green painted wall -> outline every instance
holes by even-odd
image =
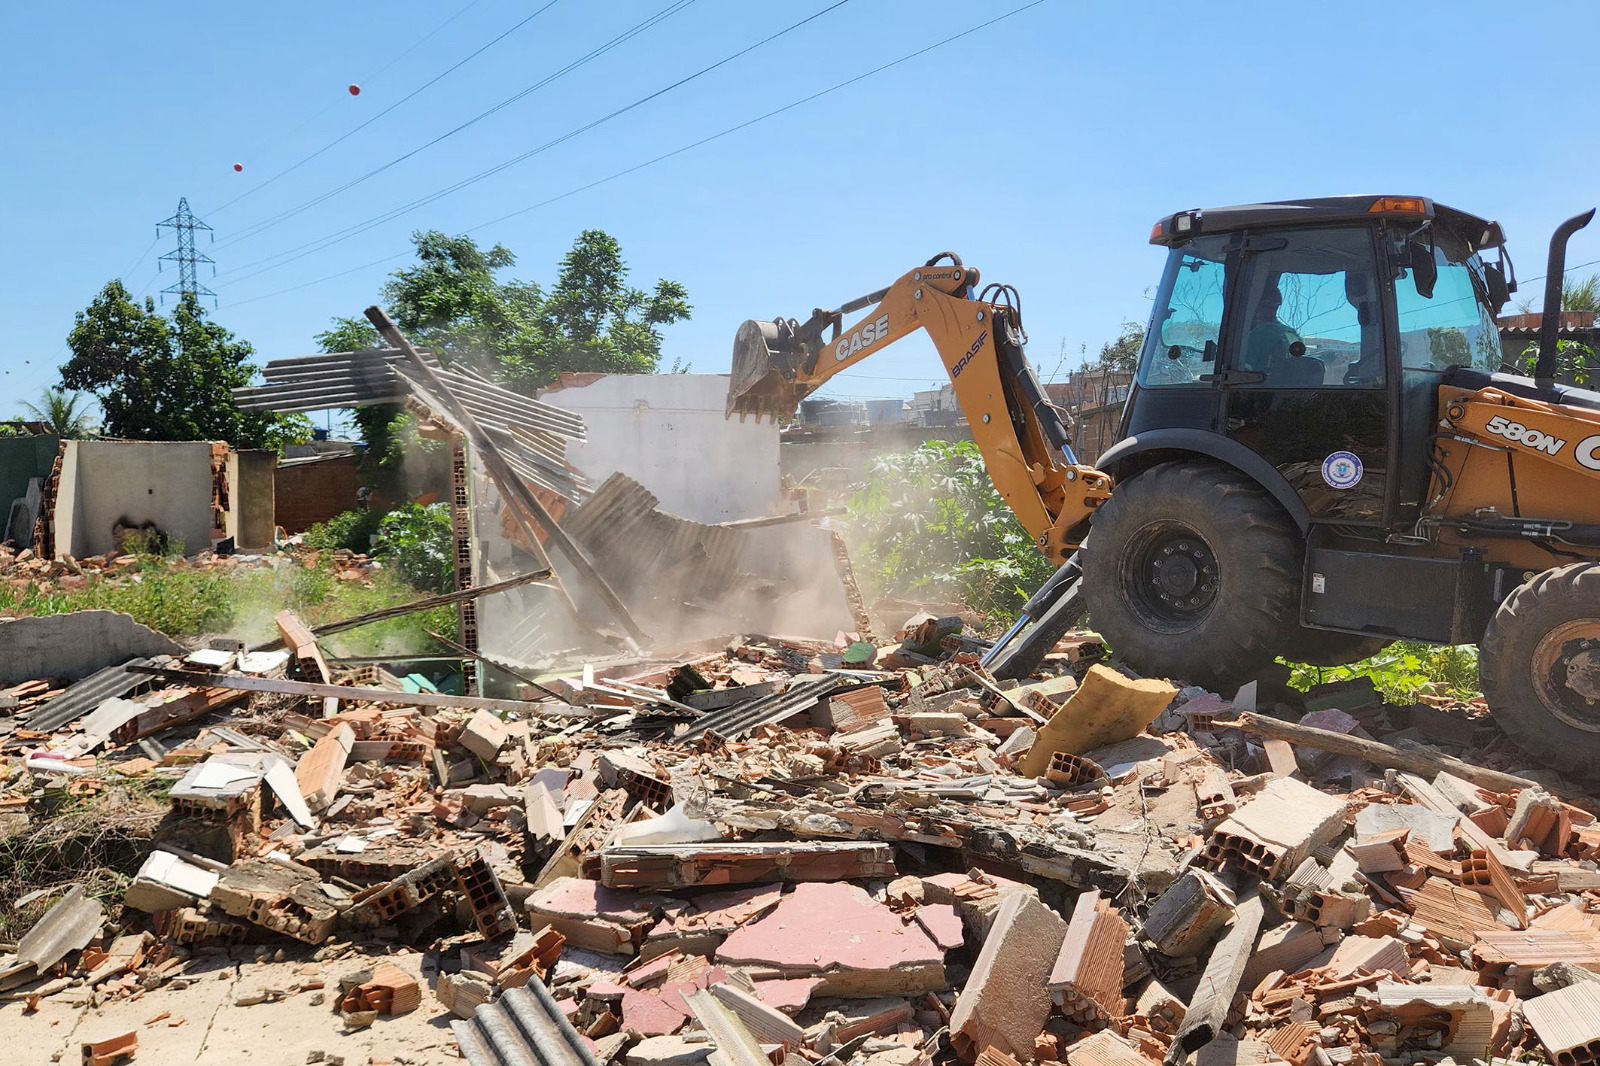
[[[29,479],[49,477],[59,448],[59,439],[52,434],[27,437],[0,437],[0,525],[4,524],[4,515],[9,513],[11,501],[26,494]]]

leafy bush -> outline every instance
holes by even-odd
[[[1388,704],[1409,705],[1425,692],[1467,699],[1480,694],[1477,670],[1477,650],[1472,646],[1437,646],[1397,640],[1374,656],[1346,666],[1322,667],[1291,663],[1291,685],[1304,692],[1316,684],[1368,677]]]
[[[372,552],[372,537],[377,534],[383,513],[371,510],[352,510],[338,514],[326,522],[314,524],[304,535],[304,543],[309,547],[320,550],[345,549],[364,554]]]
[[[378,538],[373,550],[374,556],[397,569],[402,578],[416,587],[441,593],[454,585],[454,538],[449,505],[441,503],[426,505],[406,504],[384,515],[378,525]]]
[[[882,594],[918,599],[960,600],[996,623],[1009,622],[1029,595],[1053,573],[1054,567],[1038,550],[992,484],[975,443],[931,441],[908,453],[877,457],[869,467],[871,478],[848,503],[853,545],[862,572]]]

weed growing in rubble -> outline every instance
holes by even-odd
[[[1369,678],[1387,703],[1398,705],[1412,704],[1420,694],[1446,695],[1461,699],[1469,699],[1480,694],[1477,670],[1477,650],[1471,646],[1435,646],[1397,640],[1372,657],[1345,666],[1325,667],[1291,663],[1291,685],[1302,691],[1321,683],[1349,680],[1361,677]]]
[[[229,635],[254,643],[277,635],[271,616],[286,606],[314,626],[414,600],[426,591],[412,586],[393,567],[367,571],[335,570],[327,557],[277,568],[234,564],[205,566],[165,557],[144,554],[132,570],[93,575],[79,587],[63,588],[56,584],[30,584],[19,590],[0,589],[0,615],[47,615],[97,609],[127,612],[138,622],[174,637]],[[336,634],[323,643],[336,656],[445,652],[427,634],[428,629],[453,639],[457,624],[453,608],[443,606]]]
[[[872,479],[858,490],[849,503],[852,549],[858,560],[857,570],[874,584],[877,594],[932,601],[959,601],[984,614],[991,623],[1008,624],[1027,597],[1052,574],[1054,567],[1039,553],[991,482],[975,443],[931,441],[908,453],[877,457],[868,468]]]

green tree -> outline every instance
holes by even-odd
[[[564,258],[549,292],[537,283],[499,277],[517,259],[503,244],[482,250],[471,238],[430,231],[413,234],[418,263],[395,272],[382,289],[382,299],[399,327],[448,362],[461,361],[519,391],[530,393],[556,380],[562,371],[646,373],[659,369],[662,326],[688,318],[692,311],[681,283],[660,279],[650,292],[628,285],[629,270],[616,239],[600,230],[584,230]],[[343,318],[317,339],[329,352],[374,346],[378,338],[362,318]]]
[[[152,299],[137,304],[120,280],[112,280],[77,316],[67,341],[72,354],[60,371],[66,388],[93,391],[103,411],[107,436],[140,440],[223,440],[238,448],[281,449],[284,444],[310,439],[310,422],[304,416],[240,410],[232,400],[231,389],[249,385],[256,374],[251,346],[209,319],[193,294],[183,294],[169,319],[157,313]]]
[[[93,434],[94,428],[88,407],[88,398],[81,393],[46,386],[39,406],[25,401],[22,406],[36,420],[44,423],[53,434],[64,439],[83,439]]]
[[[1085,368],[1092,370],[1131,372],[1135,370],[1144,342],[1144,327],[1135,322],[1123,321],[1118,337],[1103,344],[1095,361]]]
[[[1600,274],[1596,274],[1582,280],[1571,280],[1564,282],[1562,289],[1562,309],[1566,311],[1600,311]]]

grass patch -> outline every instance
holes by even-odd
[[[309,567],[297,560],[279,568],[222,566],[203,568],[155,555],[141,556],[133,572],[90,576],[86,585],[68,590],[52,584],[31,584],[19,590],[0,590],[0,614],[30,616],[99,609],[129,613],[135,620],[174,638],[225,635],[256,643],[277,636],[272,615],[288,607],[313,626],[410,601],[426,595],[390,569],[367,571],[363,580],[342,581],[326,558]],[[449,653],[424,632],[430,629],[453,639],[457,630],[454,607],[444,606],[340,633],[324,640],[325,649],[336,656]]]
[[[107,774],[105,791],[86,797],[68,797],[63,789],[48,795],[32,814],[34,822],[21,832],[0,841],[0,941],[15,941],[42,917],[71,883],[83,883],[86,893],[105,903],[112,918],[129,882],[150,851],[153,834],[168,808],[160,794],[171,782],[160,782],[161,790],[137,779],[122,780]],[[14,906],[16,899],[39,888],[53,891],[20,909]]]

